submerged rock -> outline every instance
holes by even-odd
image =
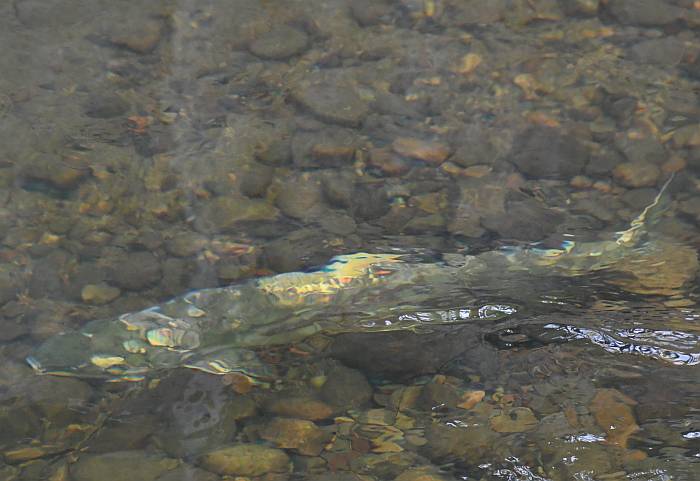
[[[274,60],[283,60],[303,52],[308,47],[308,37],[306,33],[296,28],[288,26],[279,26],[263,34],[250,44],[250,51],[257,56],[262,58]]]
[[[144,453],[143,451],[118,451],[110,453],[95,455],[87,455],[83,457],[74,465],[70,469],[71,476],[74,481],[93,481],[107,478],[111,481],[132,481],[136,479],[140,481],[154,481],[167,472],[176,468],[180,464],[178,460],[157,455]]]
[[[292,91],[292,95],[296,102],[321,119],[332,123],[354,127],[359,126],[369,112],[368,104],[351,85],[334,82],[320,80],[318,81],[308,81]]]
[[[430,382],[424,386],[417,400],[417,405],[422,409],[428,411],[438,408],[455,408],[461,400],[459,394],[454,386],[444,383]]]
[[[435,468],[430,466],[426,467],[414,468],[403,472],[400,476],[396,477],[394,481],[447,481],[446,477],[437,472]]]
[[[255,407],[246,402],[247,398],[240,396],[232,397],[230,387],[221,382],[220,378],[204,373],[195,372],[190,375],[186,373],[176,379],[170,378],[161,382],[157,391],[153,393],[153,402],[160,402],[162,418],[166,427],[156,434],[163,449],[173,456],[182,457],[199,455],[231,440],[237,431],[237,419],[251,414]]]
[[[85,102],[85,112],[87,116],[100,119],[106,119],[125,115],[129,110],[129,104],[122,97],[115,94],[108,94],[94,94]]]
[[[246,444],[238,445],[220,448],[203,455],[200,459],[202,466],[206,469],[221,475],[240,476],[260,476],[270,473],[284,473],[289,472],[291,466],[289,457],[281,450],[260,445]]]
[[[16,298],[17,294],[19,294],[21,287],[21,283],[20,272],[14,267],[7,264],[0,264],[0,306]]]
[[[277,210],[264,200],[253,200],[242,197],[238,198],[226,197],[216,197],[200,210],[198,218],[195,221],[195,225],[201,230],[205,232],[224,233],[234,232],[241,222],[270,221],[276,219],[277,215]]]
[[[450,152],[449,146],[443,143],[406,137],[401,137],[394,140],[392,144],[392,149],[397,153],[403,156],[420,160],[430,164],[437,165],[441,164],[448,156]]]
[[[64,192],[75,189],[88,178],[90,172],[89,167],[85,159],[77,155],[69,155],[60,157],[41,153],[37,158],[28,161],[26,167],[20,169],[20,178],[25,189],[49,192],[54,191],[60,195]]]
[[[280,186],[276,200],[276,204],[282,213],[289,217],[297,219],[308,219],[319,214],[322,208],[322,192],[321,183],[315,177],[311,177],[308,173],[286,179]]]
[[[78,379],[50,377],[41,377],[33,380],[26,390],[26,396],[32,405],[39,410],[43,416],[48,421],[59,424],[74,421],[80,414],[75,408],[79,406],[86,406],[92,394],[92,390],[88,384]]]
[[[661,173],[659,167],[649,162],[641,161],[620,163],[613,171],[613,177],[624,186],[636,188],[655,185]]]
[[[339,127],[329,127],[319,131],[305,132],[298,132],[292,139],[292,153],[295,166],[302,167],[326,167],[352,165],[356,150],[362,147],[362,142],[356,133],[350,129]]]
[[[505,212],[489,216],[485,216],[481,221],[482,226],[498,233],[501,237],[535,241],[542,239],[556,230],[557,226],[563,222],[565,217],[561,212],[548,208],[540,202],[533,199],[524,199],[519,201],[508,203]]]
[[[536,428],[538,422],[532,411],[526,407],[515,407],[506,409],[500,413],[490,418],[489,423],[493,430],[500,433],[514,433],[528,431]]]
[[[373,392],[371,386],[364,375],[359,371],[338,365],[328,372],[328,379],[322,387],[320,393],[323,399],[333,406],[342,409],[356,408],[365,405],[371,400]]]
[[[616,266],[616,270],[623,275],[610,280],[610,283],[621,286],[627,291],[641,294],[669,296],[681,294],[693,283],[700,268],[696,250],[689,246],[678,244],[666,244],[657,247],[650,252],[637,252],[626,257]]]
[[[144,18],[136,18],[126,22],[122,23],[109,34],[109,40],[113,45],[127,49],[137,53],[144,54],[152,52],[157,46],[162,38],[163,26],[161,22],[152,19]]]
[[[157,481],[220,481],[220,478],[216,474],[188,465],[184,465],[172,470],[157,478]]]
[[[271,413],[281,416],[294,417],[313,421],[327,419],[333,414],[333,408],[324,402],[311,397],[303,396],[293,397],[285,396],[274,399],[265,405],[265,410]]]
[[[440,423],[433,423],[426,430],[425,438],[429,441],[420,448],[420,452],[436,463],[459,461],[474,463],[482,459],[494,450],[494,445],[499,441],[499,436],[487,426],[480,423],[476,423],[468,429],[448,426]]]
[[[116,299],[121,295],[121,291],[117,288],[103,283],[98,284],[88,284],[83,287],[81,291],[81,299],[86,303],[99,305],[108,303]]]
[[[322,430],[311,421],[307,420],[286,418],[275,418],[265,425],[260,434],[262,438],[272,443],[279,448],[292,449],[300,454],[310,456],[318,456],[329,438],[329,434]]]
[[[138,290],[156,283],[161,280],[161,268],[160,263],[156,257],[149,252],[130,252],[122,258],[118,259],[112,269],[111,274],[111,280],[120,287],[129,290]]]
[[[150,414],[138,414],[129,416],[128,422],[119,421],[108,421],[94,436],[90,441],[90,453],[108,453],[113,452],[116,446],[123,450],[134,450],[144,448],[148,442],[150,436],[159,429],[158,420]]]
[[[595,418],[597,425],[606,432],[608,442],[619,446],[623,448],[627,447],[629,437],[635,432],[639,430],[632,408],[637,402],[615,389],[598,389],[595,396],[588,407]]]
[[[684,10],[665,1],[661,0],[610,0],[607,4],[607,9],[619,22],[623,24],[645,26],[660,26],[672,23],[680,19]]]
[[[515,166],[524,174],[530,177],[536,178],[569,179],[574,176],[581,173],[587,162],[589,157],[587,149],[577,139],[554,128],[546,127],[533,127],[520,135],[515,141],[510,159]]]

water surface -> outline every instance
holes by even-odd
[[[700,478],[700,328],[696,286],[700,212],[700,54],[698,5],[689,0],[264,0],[192,1],[12,0],[0,6],[0,408],[0,479],[5,480],[367,480],[691,480]],[[36,376],[25,360],[43,341],[92,321],[139,310],[193,290],[245,282],[268,275],[313,269],[337,255],[361,252],[404,254],[422,262],[448,265],[467,255],[491,260],[493,252],[529,249],[555,257],[570,246],[615,240],[651,204],[672,173],[674,178],[642,226],[648,233],[615,268],[598,268],[616,254],[601,254],[600,262],[511,272],[495,261],[472,285],[449,286],[412,306],[407,298],[396,316],[459,318],[460,309],[497,305],[513,307],[508,315],[390,332],[380,329],[325,330],[306,339],[255,346],[256,356],[274,370],[273,378],[259,385],[240,375],[217,376],[174,368],[141,383],[114,383],[71,377]],[[386,323],[389,293],[379,289],[369,305],[315,307],[332,322]]]

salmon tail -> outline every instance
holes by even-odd
[[[638,245],[645,237],[648,233],[648,228],[657,222],[670,205],[670,196],[665,195],[667,188],[674,178],[675,173],[674,171],[665,182],[654,199],[631,223],[629,228],[624,231],[617,233],[616,242],[619,245],[628,247]]]

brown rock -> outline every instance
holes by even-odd
[[[617,285],[630,292],[648,295],[654,295],[671,296],[683,293],[695,278],[700,267],[695,248],[680,244],[660,241],[650,244],[643,252],[635,251],[626,256],[614,265],[613,269],[625,275],[610,280],[611,283]]]
[[[274,400],[265,406],[267,411],[278,415],[298,418],[315,421],[329,418],[333,413],[333,409],[325,402],[308,397],[286,397]]]
[[[162,26],[160,22],[151,20],[142,24],[134,26],[128,26],[126,31],[113,34],[110,38],[111,43],[117,46],[125,48],[141,54],[149,53],[155,49],[161,39],[162,31]]]
[[[81,297],[84,302],[97,305],[106,304],[114,300],[120,296],[121,292],[118,288],[103,283],[98,284],[89,284],[83,287],[81,293]]]
[[[82,456],[76,464],[70,467],[71,479],[78,481],[92,481],[98,479],[107,479],[115,481],[130,481],[136,479],[144,481],[153,481],[168,471],[175,469],[180,464],[178,460],[150,454],[135,450],[133,451],[120,451],[103,454]]]
[[[695,124],[682,127],[676,130],[673,134],[673,143],[676,148],[693,147],[700,147],[700,124]]]
[[[266,424],[260,434],[262,438],[275,444],[278,448],[293,449],[301,455],[314,456],[318,456],[323,450],[325,444],[328,439],[328,434],[317,426],[311,421],[299,419],[283,418],[275,418]]]
[[[631,407],[637,403],[632,399],[615,389],[599,389],[589,406],[590,411],[595,416],[596,422],[606,433],[608,442],[626,448],[630,436],[639,429],[633,414]]]
[[[618,165],[613,171],[613,176],[617,182],[628,187],[638,187],[651,186],[655,185],[660,174],[660,168],[652,163],[641,161],[635,162],[626,162]]]
[[[222,475],[239,476],[260,476],[270,473],[287,473],[290,468],[290,459],[282,450],[259,445],[247,444],[240,444],[233,446],[223,447],[207,453],[200,458],[200,462],[205,469]]]
[[[438,473],[434,472],[435,468],[429,467],[422,467],[420,468],[413,468],[409,470],[405,471],[400,475],[393,480],[395,481],[446,481],[447,478]]]
[[[352,164],[356,150],[362,147],[362,141],[354,130],[338,127],[330,127],[317,131],[307,132],[303,131],[295,134],[292,141],[292,155],[295,166],[302,167],[323,167],[340,166]]]
[[[415,158],[431,164],[438,165],[445,161],[450,152],[449,146],[443,143],[428,141],[413,138],[401,137],[394,140],[392,147],[395,152],[406,157]]]
[[[538,422],[532,411],[528,408],[524,407],[517,407],[515,408],[509,408],[489,419],[489,424],[494,431],[501,433],[514,433],[528,431],[536,427]]]
[[[461,402],[456,406],[463,409],[472,409],[477,404],[482,401],[485,396],[485,391],[481,390],[477,390],[473,391],[468,391],[464,393],[461,397]]]
[[[370,165],[379,169],[385,174],[392,176],[399,176],[404,174],[410,170],[410,164],[405,160],[398,156],[390,150],[385,148],[372,148],[369,153],[369,165]]]

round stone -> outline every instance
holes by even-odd
[[[257,56],[262,58],[274,60],[283,60],[302,53],[308,47],[308,37],[306,33],[298,29],[287,26],[280,26],[262,35],[250,44],[250,51]]]

